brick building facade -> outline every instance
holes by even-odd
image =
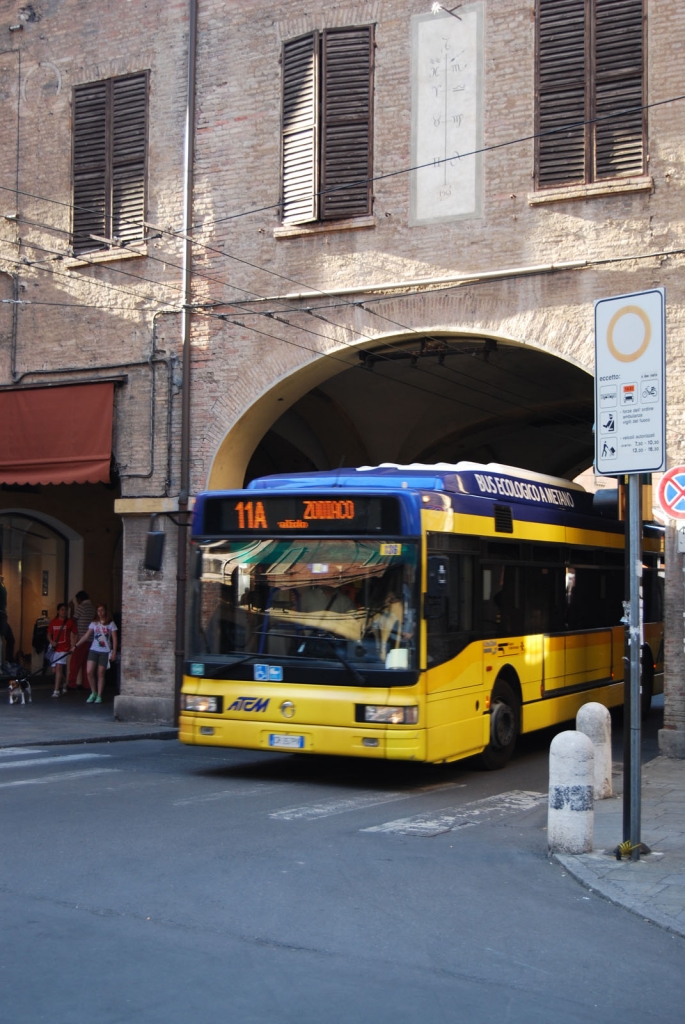
[[[257,473],[387,461],[494,460],[573,477],[592,462],[593,300],[663,285],[668,303],[668,465],[684,461],[682,351],[685,312],[679,236],[685,208],[681,122],[685,13],[679,3],[650,0],[482,0],[431,17],[428,4],[379,0],[312,6],[198,0],[197,14],[190,405],[190,490],[237,485]],[[1,246],[3,303],[0,381],[8,388],[114,378],[113,481],[0,491],[0,513],[19,508],[54,517],[82,538],[99,523],[81,576],[88,589],[106,592],[123,613],[122,685],[116,713],[125,716],[168,715],[172,706],[176,569],[172,542],[160,574],[141,567],[150,512],[175,512],[180,488],[181,286],[184,117],[190,2],[163,4],[151,0],[99,10],[72,0],[44,0],[29,6],[2,4],[7,43],[0,70],[6,112],[0,156],[6,221]],[[685,702],[682,644],[682,584],[673,530],[668,531],[665,751],[685,754]],[[126,112],[141,74],[148,76],[145,167],[127,145]],[[114,141],[89,164],[93,109]],[[121,596],[110,593],[117,553],[106,546],[121,529]],[[75,225],[71,204],[99,213],[95,220]],[[173,542],[177,526],[166,516],[159,520]],[[99,210],[98,174],[109,191]],[[131,237],[142,204],[144,229]]]

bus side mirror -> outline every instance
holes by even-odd
[[[150,523],[150,528],[147,534],[144,561],[144,568],[149,571],[161,571],[163,560],[164,544],[165,536],[164,532],[154,529],[156,525],[154,515]]]
[[[449,590],[449,562],[446,556],[429,556],[427,563],[427,589],[424,602],[424,618],[429,619],[440,618],[445,612]]]
[[[443,598],[447,596],[449,592],[449,562],[446,556],[429,556],[427,566],[427,596],[431,598]]]

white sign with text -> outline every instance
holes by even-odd
[[[595,467],[598,474],[611,476],[661,471],[665,464],[665,292],[662,287],[652,290],[598,300],[595,304]]]

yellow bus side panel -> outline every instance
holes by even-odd
[[[502,639],[480,642],[483,649],[483,676],[486,693],[490,693],[497,677],[505,664],[513,668],[520,683],[523,702],[540,697],[540,686],[542,675],[543,636],[538,634],[525,637]]]
[[[508,540],[524,540],[621,549],[625,543],[623,535],[598,529],[591,530],[531,521],[519,520],[513,518],[513,532],[507,535]],[[427,532],[468,534],[467,535],[502,539],[502,534],[495,531],[494,517],[461,513],[450,511],[442,512],[431,510],[422,510],[422,525]],[[658,549],[658,540],[656,545],[650,540],[645,540],[644,549]]]
[[[456,658],[430,669],[426,675],[426,692],[430,695],[444,695],[448,692],[454,690],[464,690],[483,689],[483,663],[482,646],[479,641],[468,645]]]
[[[565,637],[565,685],[571,686],[602,679],[609,679],[612,671],[612,638],[611,629],[600,632],[592,632],[569,635]]]
[[[522,707],[522,734],[574,719],[581,706],[589,701],[596,701],[608,707],[619,706],[623,701],[623,682],[608,685],[594,689],[558,697],[551,697]]]
[[[465,693],[447,696],[440,699],[428,698],[426,705],[427,737],[427,760],[431,762],[454,759],[481,752],[487,744],[489,737],[490,717],[485,713],[483,693]]]

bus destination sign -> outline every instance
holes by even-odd
[[[370,533],[398,534],[400,530],[399,504],[395,497],[358,496],[341,498],[326,496],[260,496],[249,492],[240,496],[207,498],[204,504],[204,521],[201,531],[204,535],[286,533],[290,532],[325,534]]]

